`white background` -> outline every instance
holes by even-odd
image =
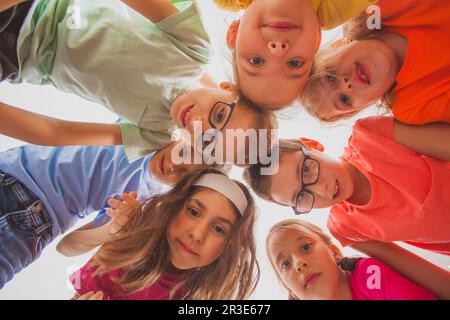
[[[40,258],[21,272],[0,291],[0,299],[70,299],[75,292],[67,279],[70,274],[89,260],[93,252],[74,258],[67,258],[57,253],[55,247],[61,236],[52,242],[43,252]],[[102,106],[88,102],[74,95],[61,93],[51,86],[11,85],[3,82],[0,86],[0,97],[1,101],[9,104],[46,115],[63,119],[94,122],[114,122],[117,117]],[[286,295],[277,282],[265,254],[265,238],[272,225],[279,221],[295,217],[290,208],[279,206],[257,199],[257,205],[259,209],[256,231],[258,256],[261,268],[261,276],[257,288],[251,298],[256,299],[286,299]],[[300,111],[293,110],[288,112],[290,120],[280,120],[280,136],[286,138],[296,138],[301,136],[315,138],[323,143],[328,154],[337,157],[341,154],[346,144],[351,131],[352,120],[344,124],[330,126],[321,124]],[[217,58],[211,63],[210,73],[216,81],[227,80],[225,70],[229,70],[228,61],[225,57],[224,49],[226,26],[235,17],[220,11],[213,6],[211,2],[202,0],[200,4],[203,14],[203,19],[216,49]],[[448,268],[450,264],[450,258],[408,246],[407,248],[444,268]],[[327,209],[315,210],[304,218],[326,230]],[[23,144],[22,142],[0,135],[0,151]],[[323,41],[324,45],[338,38],[340,29],[324,33]],[[241,170],[236,168],[231,172],[234,178],[240,179]],[[356,255],[357,251],[347,248],[343,250],[345,255]],[[376,113],[377,109],[373,108],[358,116],[363,116]],[[79,221],[75,228],[89,221],[85,220]]]

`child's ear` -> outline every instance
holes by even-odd
[[[332,250],[334,255],[337,260],[341,258],[342,256],[342,254],[340,250],[335,244],[331,243],[330,242],[329,246],[331,250]]]
[[[230,82],[221,82],[219,85],[219,86],[222,90],[226,90],[232,92],[236,92],[237,87],[236,89],[236,85]]]
[[[303,143],[306,147],[320,152],[324,152],[325,149],[323,145],[319,142],[315,140],[303,137],[300,137],[298,140]]]
[[[240,21],[241,20],[234,20],[230,25],[228,29],[227,36],[227,40],[226,38],[228,48],[231,49],[235,49],[237,34],[239,29]]]

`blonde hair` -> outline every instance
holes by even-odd
[[[253,0],[213,0],[216,5],[220,8],[224,10],[231,11],[235,12],[246,8],[251,4]]]
[[[272,259],[269,250],[269,241],[271,237],[277,232],[285,230],[293,230],[295,226],[299,226],[304,228],[312,232],[321,238],[320,239],[336,253],[341,255],[341,252],[337,246],[335,245],[330,236],[323,232],[323,230],[317,226],[308,222],[298,219],[289,219],[280,222],[276,224],[270,229],[269,233],[266,238],[266,253],[269,259],[270,263],[272,267],[275,272],[277,279],[284,289],[288,292],[290,300],[299,300],[290,291],[286,284],[282,281],[276,267],[275,263]],[[357,262],[361,258],[341,257],[337,263],[337,266],[343,270],[352,272],[355,268]]]
[[[115,280],[124,290],[131,293],[139,291],[156,283],[163,273],[170,266],[169,255],[169,248],[166,238],[167,229],[170,223],[183,207],[188,199],[205,188],[193,185],[201,176],[208,173],[225,174],[217,169],[204,169],[194,171],[187,174],[169,191],[148,200],[141,208],[142,212],[135,212],[127,225],[127,229],[116,236],[112,241],[105,243],[94,257],[93,265],[98,267],[94,275],[101,275],[116,269],[121,269],[125,271],[124,276]],[[181,279],[170,292],[169,299],[179,298],[184,299],[246,299],[253,292],[259,279],[259,265],[256,259],[256,249],[253,230],[256,216],[256,210],[254,200],[245,186],[234,179],[246,196],[248,203],[245,213],[241,216],[234,205],[230,202],[236,212],[238,220],[233,229],[228,242],[222,254],[211,264],[198,268],[185,271]]]
[[[365,12],[345,23],[343,27],[343,38],[337,41],[328,47],[321,50],[316,54],[310,76],[304,88],[299,97],[299,102],[306,111],[312,116],[324,122],[334,122],[338,120],[349,119],[357,114],[362,110],[359,110],[331,117],[324,117],[321,112],[322,101],[324,94],[321,82],[322,77],[335,77],[334,71],[340,57],[348,45],[353,41],[360,41],[371,37],[382,30],[375,29],[375,30],[368,29],[366,24],[367,16]],[[392,100],[392,93],[396,86],[395,82],[391,87],[380,99],[378,106],[387,112],[391,112]]]

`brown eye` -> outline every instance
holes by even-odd
[[[220,235],[225,235],[226,233],[224,229],[219,225],[215,225],[213,228],[214,232]]]
[[[188,208],[187,210],[189,214],[190,215],[194,217],[198,217],[200,215],[199,211],[196,210],[192,208]]]
[[[351,106],[351,102],[349,96],[345,94],[340,94],[339,97],[339,101],[343,104],[347,106]]]
[[[290,266],[290,262],[288,260],[284,260],[281,264],[281,269],[283,270],[287,270]]]

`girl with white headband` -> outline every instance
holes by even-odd
[[[98,235],[105,242],[91,260],[71,277],[71,281],[77,291],[76,298],[87,299],[161,300],[170,299],[247,299],[254,289],[259,278],[259,266],[257,262],[253,230],[255,219],[255,206],[254,201],[247,188],[239,182],[230,179],[221,171],[214,169],[206,169],[186,174],[169,192],[150,198],[141,208],[133,209],[133,201],[114,206],[125,213],[127,205],[132,210],[130,219],[125,227],[115,235],[109,235],[107,231],[110,223],[98,229]]]

